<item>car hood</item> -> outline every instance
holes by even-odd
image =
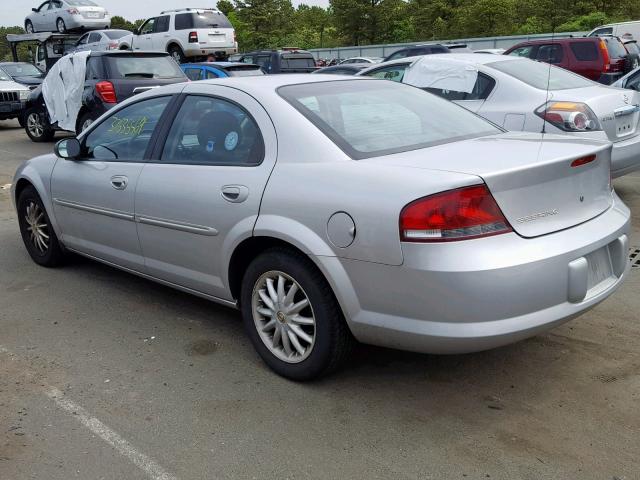
[[[609,208],[613,200],[610,183],[611,143],[556,135],[525,133],[506,133],[446,144],[429,148],[369,159],[364,161],[407,167],[455,172],[474,175],[486,183],[505,216],[516,232],[524,237],[534,237],[565,229],[592,219]],[[572,165],[575,159],[592,159],[578,166]]]
[[[0,91],[12,91],[29,90],[25,86],[18,83],[14,81],[0,81]]]
[[[40,85],[44,79],[44,75],[40,77],[30,76],[14,76],[13,78],[15,82],[25,85]]]

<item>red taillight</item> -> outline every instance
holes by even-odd
[[[117,103],[117,99],[115,89],[112,83],[108,81],[102,81],[97,83],[95,87],[96,91],[103,102],[108,103]]]
[[[588,164],[592,162],[596,159],[596,155],[591,155],[583,157],[582,157],[575,160],[571,163],[571,167],[579,167]]]
[[[600,39],[599,45],[603,58],[604,63],[604,67],[603,72],[608,72],[609,71],[611,67],[610,62],[611,62],[609,54],[606,43],[604,39]]]
[[[110,42],[108,45],[108,49],[110,50],[114,50],[118,48],[118,42]]]
[[[78,15],[79,13],[79,11],[75,8],[71,8],[67,10],[68,13],[72,15]]]
[[[198,37],[198,33],[195,31],[193,31],[189,33],[188,42],[191,43],[198,43],[199,41]]]
[[[444,192],[419,199],[405,206],[400,215],[400,233],[401,241],[408,242],[438,242],[462,240],[490,236],[513,231],[487,187],[483,184]]]

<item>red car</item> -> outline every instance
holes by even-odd
[[[570,38],[531,41],[520,43],[510,48],[503,54],[524,57],[545,62],[561,67],[603,84],[609,85],[621,78],[625,73],[625,64],[629,53],[618,37],[606,36],[607,37]]]

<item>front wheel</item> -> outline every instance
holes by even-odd
[[[30,139],[36,143],[50,141],[54,138],[55,132],[49,125],[46,119],[46,114],[41,109],[33,108],[25,112],[25,130]]]
[[[245,328],[256,350],[268,366],[281,376],[295,380],[310,380],[332,372],[344,362],[350,352],[353,340],[339,306],[327,281],[312,262],[305,256],[292,250],[277,248],[267,251],[259,256],[250,264],[243,278],[241,294],[241,306]]]
[[[32,22],[28,20],[28,21],[25,22],[25,30],[27,34],[31,34],[36,32],[35,31]]]
[[[65,23],[63,19],[62,18],[58,18],[56,22],[56,25],[58,33],[64,34],[67,31]]]
[[[19,224],[22,238],[25,246],[29,254],[35,263],[45,267],[54,267],[60,265],[64,259],[64,252],[51,225],[51,223],[42,201],[34,187],[28,186],[20,193],[17,203],[17,208]]]

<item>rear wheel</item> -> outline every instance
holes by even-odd
[[[64,252],[51,225],[50,221],[41,199],[33,186],[27,186],[20,194],[17,203],[18,218],[22,238],[26,248],[33,261],[42,266],[49,267],[54,267],[60,265],[64,259]]]
[[[310,260],[298,252],[281,248],[276,248],[267,251],[259,256],[250,264],[243,278],[241,294],[241,305],[245,328],[255,348],[267,365],[279,375],[295,380],[309,380],[330,373],[339,367],[348,357],[353,341],[339,306],[326,280]]]
[[[26,33],[30,34],[35,32],[33,25],[31,21],[27,20],[25,23],[25,29]]]
[[[171,45],[168,49],[168,53],[169,53],[176,63],[180,64],[184,63],[186,59],[184,54],[182,50],[179,46],[175,45]]]
[[[25,130],[30,139],[35,142],[42,142],[51,141],[54,137],[55,133],[49,125],[44,112],[40,109],[32,108],[25,113]]]
[[[56,22],[57,31],[62,34],[66,33],[66,26],[64,21],[62,18],[58,18]]]
[[[76,127],[76,134],[78,135],[88,128],[96,119],[90,112],[86,112],[78,119]]]

